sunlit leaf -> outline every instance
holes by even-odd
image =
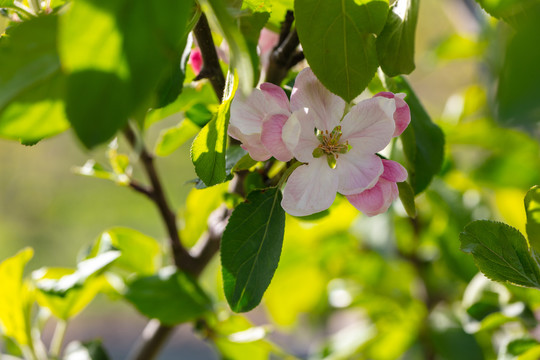
[[[402,74],[410,74],[415,68],[414,57],[416,25],[418,14],[418,6],[419,0],[397,0],[393,5],[387,19],[385,27],[377,38],[377,53],[379,62],[382,69],[388,76],[394,76]]]
[[[35,143],[43,138],[55,135],[67,129],[69,125],[64,114],[63,98],[64,94],[65,78],[61,73],[57,50],[57,16],[42,16],[11,27],[0,43],[0,52],[2,56],[0,63],[0,137],[15,139],[27,144]]]
[[[43,292],[40,288],[42,284],[48,285],[51,282],[58,281],[63,278],[69,276],[73,276],[76,270],[67,268],[43,268],[33,272],[33,278],[37,286],[36,298],[40,306],[48,308],[52,313],[56,317],[63,320],[68,320],[79,314],[95,297],[99,293],[106,289],[110,286],[104,276],[96,276],[92,277],[86,281],[80,286],[72,289],[68,292],[64,294],[54,293],[47,290]]]
[[[296,26],[305,56],[317,78],[331,91],[349,102],[363,91],[373,77],[378,66],[375,44],[376,34],[380,33],[384,26],[388,11],[388,0],[373,1],[361,0],[329,1],[307,0],[296,0],[295,7]]]
[[[39,271],[36,276],[41,280],[37,283],[37,287],[44,292],[59,296],[64,296],[74,289],[78,289],[85,286],[87,281],[100,274],[117,259],[121,256],[121,252],[116,250],[110,250],[97,255],[97,256],[82,261],[77,264],[77,269],[71,273],[56,277],[47,278],[39,276]],[[54,275],[58,274],[55,270]]]
[[[183,225],[181,229],[181,237],[183,244],[189,247],[194,245],[208,228],[208,216],[224,201],[223,197],[227,190],[228,184],[222,184],[200,190],[195,188],[191,190],[187,197],[184,210],[182,213]]]
[[[29,325],[30,317],[30,307],[33,301],[30,301],[30,292],[27,285],[23,283],[23,274],[24,268],[27,263],[33,256],[33,250],[30,248],[26,248],[15,255],[3,261],[0,265],[0,330],[4,335],[13,339],[21,346],[29,345],[31,342]]]
[[[475,262],[479,268],[486,276],[492,280],[530,287],[540,288],[540,269],[529,249],[526,240],[519,231],[503,223],[488,221],[475,221],[466,226],[464,230],[460,235],[461,247],[462,250],[473,255]]]
[[[540,3],[536,0],[476,0],[484,10],[494,17],[504,20],[513,26],[519,28],[523,26],[527,26],[537,21],[540,14]]]
[[[139,278],[135,280],[128,286],[128,290],[125,296],[141,313],[150,318],[156,318],[162,323],[168,325],[173,325],[189,321],[201,316],[206,312],[210,310],[210,301],[206,294],[201,290],[196,281],[186,274],[169,267],[161,269],[158,275]]]
[[[69,75],[67,82],[67,115],[77,135],[86,147],[90,148],[108,140],[125,125],[129,116],[138,111],[145,111],[149,104],[149,98],[158,85],[160,79],[174,63],[178,63],[178,55],[183,50],[187,33],[187,25],[192,9],[192,1],[169,1],[157,3],[139,0],[135,1],[119,0],[110,1],[102,0],[96,1],[82,0],[73,3],[60,22],[60,55],[63,67]]]
[[[238,77],[230,73],[228,77],[225,91],[225,95],[216,115],[200,132],[194,140],[191,150],[191,155],[195,168],[196,173],[206,186],[210,186],[218,184],[226,180],[226,161],[225,156],[227,141],[227,131],[230,114],[230,106],[238,85]]]
[[[100,254],[115,250],[120,251],[120,255],[114,263],[114,266],[139,275],[150,275],[155,273],[159,268],[161,261],[161,248],[159,243],[155,239],[130,228],[117,227],[108,230],[102,233],[94,245],[88,258],[94,257]]]
[[[221,260],[225,295],[232,310],[236,312],[244,312],[252,309],[259,304],[273,276],[279,262],[285,226],[285,213],[280,204],[282,196],[280,190],[276,188],[261,190],[254,190],[248,196],[245,202],[237,206],[230,218],[222,238],[221,251]]]

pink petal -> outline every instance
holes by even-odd
[[[284,143],[296,159],[302,162],[310,162],[314,159],[312,154],[314,150],[320,143],[314,132],[315,128],[314,121],[314,117],[301,110],[293,113],[289,118],[283,127],[282,138]]]
[[[371,216],[377,215],[387,211],[392,203],[398,196],[398,189],[396,183],[381,178],[378,183],[372,188],[364,191],[358,194],[348,195],[347,198],[353,206],[366,215]]]
[[[279,34],[265,28],[263,28],[260,33],[258,42],[258,46],[260,51],[260,57],[264,59],[273,49],[277,44],[279,40]]]
[[[283,126],[288,119],[288,115],[278,114],[268,117],[263,123],[261,137],[261,142],[272,155],[277,159],[284,162],[291,160],[293,156],[284,143],[282,139],[282,132]]]
[[[376,93],[375,97],[384,97],[386,98],[395,99],[396,106],[396,110],[393,116],[396,125],[395,130],[393,137],[400,136],[406,128],[410,124],[411,118],[410,109],[408,105],[404,100],[406,94],[402,93],[394,94],[390,92],[381,92],[377,94]]]
[[[332,131],[335,126],[339,125],[339,122],[343,116],[346,104],[344,100],[335,95],[325,88],[315,76],[310,68],[306,68],[299,73],[295,81],[291,97],[291,109],[293,112],[298,110],[309,109],[310,112],[314,112],[317,116],[315,119],[315,125],[318,129]]]
[[[189,64],[192,68],[195,74],[198,75],[202,67],[203,63],[201,52],[199,48],[195,48],[191,50],[190,56],[188,62]]]
[[[407,171],[402,165],[397,162],[390,160],[383,159],[384,173],[380,176],[384,179],[394,182],[402,182],[406,180],[408,175]]]
[[[281,204],[284,210],[288,213],[295,216],[307,216],[325,210],[331,206],[335,198],[338,185],[337,173],[327,165],[326,158],[321,157],[306,165],[301,166],[293,171],[287,182],[285,187]]]
[[[241,92],[238,92],[231,105],[230,114],[230,124],[235,127],[244,134],[249,135],[258,133],[259,135],[262,130],[262,123],[266,116],[280,113],[289,115],[288,103],[283,101],[283,97],[287,97],[282,89],[279,90],[284,94],[280,95],[278,90],[271,86],[265,86],[265,90],[254,89],[252,93],[246,98],[242,96]]]
[[[231,124],[228,129],[228,134],[232,137],[238,140],[242,143],[241,147],[250,153],[251,158],[257,161],[264,161],[269,159],[272,155],[261,142],[261,138],[260,134],[256,134],[246,135],[239,131],[240,130]]]
[[[266,98],[269,102],[273,102],[277,106],[283,110],[290,112],[289,100],[284,90],[280,87],[271,83],[262,83],[260,86],[261,92],[262,90]],[[274,106],[271,107],[274,109]]]
[[[383,165],[381,160],[377,155],[371,154],[358,154],[351,150],[346,154],[339,155],[335,169],[338,173],[339,179],[339,183],[338,192],[345,195],[355,194],[372,187],[376,184],[380,176],[383,172]]]
[[[342,138],[348,141],[352,148],[365,153],[374,153],[383,149],[387,146],[391,139],[395,129],[395,124],[392,115],[395,109],[395,101],[381,97],[377,97],[361,101],[351,108],[341,123],[342,129]]]

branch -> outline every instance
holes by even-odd
[[[143,143],[138,144],[136,135],[132,128],[128,126],[125,130],[126,138],[134,149],[140,148],[139,156],[151,184],[151,187],[147,188],[137,184],[136,182],[131,182],[130,186],[137,191],[142,193],[151,199],[158,209],[168,233],[170,244],[175,265],[180,269],[191,274],[194,266],[194,260],[182,244],[180,238],[176,222],[176,215],[169,205],[164,193],[163,188],[153,161],[153,156],[147,150]]]
[[[222,99],[225,86],[225,79],[219,63],[219,60],[213,40],[211,31],[205,14],[203,12],[193,30],[195,36],[203,59],[203,66],[200,72],[194,80],[200,80],[206,78],[209,80],[219,100]]]
[[[282,25],[278,44],[276,45],[271,54],[265,81],[275,84],[279,86],[291,68],[304,58],[303,52],[297,50],[297,48],[300,43],[296,29],[292,29],[292,24],[294,20],[294,16],[292,11],[288,11],[285,19]]]

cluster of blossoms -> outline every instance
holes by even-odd
[[[273,157],[281,161],[289,161],[295,158],[303,164],[295,169],[288,179],[283,192],[282,206],[290,215],[305,216],[322,211],[330,207],[338,192],[346,196],[353,206],[368,216],[376,215],[386,211],[398,195],[397,182],[406,181],[407,172],[399,163],[379,157],[376,153],[384,149],[394,137],[399,136],[410,122],[410,110],[404,99],[404,94],[380,93],[351,107],[344,100],[327,90],[318,80],[310,69],[306,68],[297,77],[289,100],[283,89],[273,84],[264,83],[247,98],[237,95],[231,106],[229,135],[238,140],[254,160],[263,161]]]

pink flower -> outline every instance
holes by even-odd
[[[325,210],[331,206],[338,192],[347,196],[357,195],[376,186],[385,169],[382,159],[375,154],[387,146],[393,136],[404,129],[396,131],[397,119],[402,123],[403,114],[396,116],[397,99],[402,100],[401,96],[391,96],[386,93],[358,103],[347,111],[347,104],[339,97],[331,93],[319,82],[310,69],[305,69],[297,76],[291,97],[291,108],[292,114],[283,127],[282,134],[283,141],[295,158],[306,164],[295,169],[287,181],[283,194],[282,207],[291,215],[304,216]],[[383,206],[378,204],[372,207],[379,209]],[[390,176],[391,181],[398,177]]]
[[[243,98],[241,94],[237,93],[231,105],[230,116],[230,122],[228,132],[230,136],[242,142],[242,147],[247,151],[254,160],[261,161],[267,160],[272,156],[281,161],[288,161],[292,159],[292,155],[283,142],[282,137],[282,130],[283,126],[291,114],[289,101],[283,89],[275,85],[268,83],[264,83],[260,85],[260,89],[255,89],[248,98]]]
[[[396,200],[399,195],[398,188],[396,183],[399,182],[405,181],[407,177],[407,172],[403,166],[394,161],[382,159],[384,170],[375,186],[360,193],[346,196],[347,198],[353,206],[366,215],[371,216],[377,215],[387,211],[393,201]]]

